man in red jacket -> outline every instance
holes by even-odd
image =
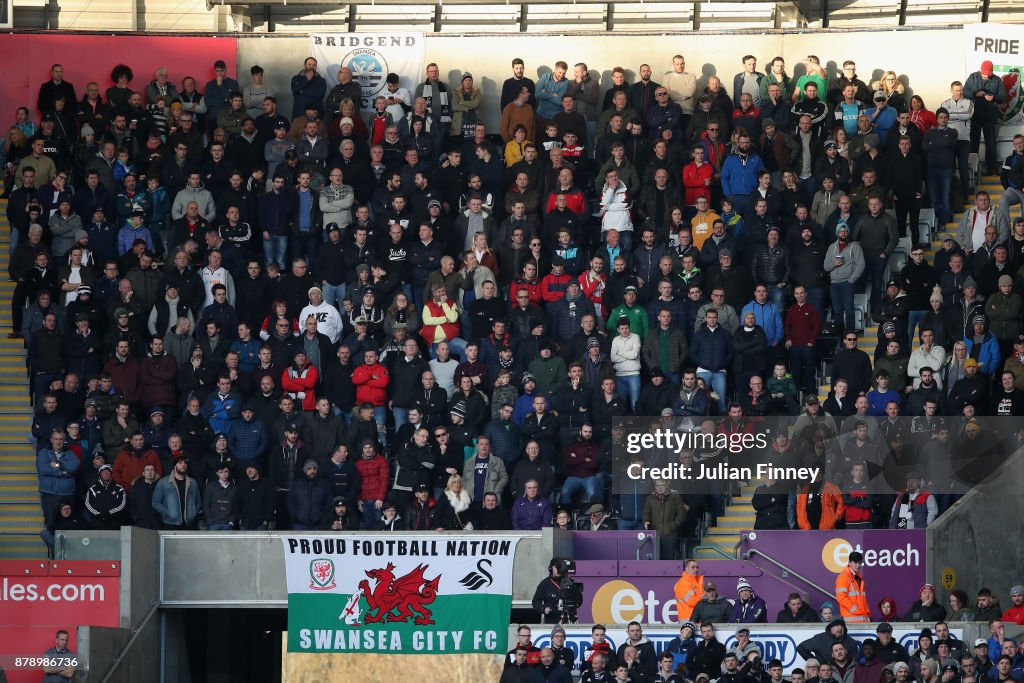
[[[282,390],[290,394],[295,401],[300,405],[304,411],[312,411],[316,409],[315,388],[319,379],[317,369],[309,363],[306,353],[301,346],[293,354],[293,365],[283,371],[281,381]]]
[[[356,403],[371,403],[374,408],[374,420],[377,426],[379,442],[387,449],[386,420],[387,389],[389,382],[389,377],[387,368],[379,363],[377,350],[371,347],[364,350],[364,363],[356,367],[352,375],[352,382],[356,389]]]
[[[1019,625],[1024,625],[1024,586],[1016,585],[1011,588],[1010,595],[1012,606],[1008,608],[1002,616],[1002,621],[1012,622]]]
[[[796,302],[787,312],[784,324],[785,345],[790,354],[792,374],[799,390],[808,393],[812,392],[816,395],[818,389],[816,385],[815,370],[817,363],[816,341],[821,331],[821,320],[816,308],[807,302],[807,289],[802,285],[798,285],[792,290]]]

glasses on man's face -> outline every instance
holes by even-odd
[[[538,242],[531,242],[530,245],[532,247],[540,247],[542,243]]]
[[[848,343],[855,343],[857,342],[857,338],[855,337],[850,337],[845,339],[845,341]]]
[[[666,92],[659,92],[655,93],[656,98],[657,97],[663,97],[668,95],[668,93]]]
[[[710,132],[719,132],[720,128],[716,127],[709,127],[708,130]]]
[[[516,297],[518,298],[516,299],[523,300],[528,300],[530,296],[526,295],[521,295]]]

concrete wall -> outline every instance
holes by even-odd
[[[288,603],[282,544],[278,533],[208,533],[160,532],[160,603],[166,607],[284,607]],[[517,545],[513,586],[513,606],[529,606],[537,585],[547,574],[547,566],[551,556],[551,528],[538,532],[503,532],[524,539]]]
[[[1021,569],[1024,565],[1024,548],[1013,540],[1019,537],[1020,524],[1024,516],[1024,450],[1012,455],[990,483],[968,493],[927,530],[928,577],[939,593],[938,597],[945,605],[950,590],[961,588],[972,600],[979,588],[989,587],[1005,608],[1009,606],[1009,592],[1012,585],[1020,583]]]
[[[79,653],[88,667],[87,673],[77,679],[85,683],[98,683],[106,677],[115,660],[129,643],[132,632],[128,630],[96,627],[81,627],[78,634]],[[160,680],[159,654],[159,620],[154,616],[142,629],[131,644],[131,648],[119,663],[107,682],[111,683],[155,683]]]
[[[481,113],[489,126],[496,126],[501,114],[496,106],[502,82],[511,75],[511,60],[518,55],[527,61],[527,74],[536,80],[539,74],[550,70],[555,61],[583,62],[607,84],[613,66],[623,66],[632,82],[641,63],[650,63],[657,77],[671,68],[671,57],[678,52],[687,57],[687,70],[700,75],[702,88],[708,77],[718,74],[731,92],[732,76],[741,69],[740,58],[747,53],[757,55],[760,70],[773,56],[785,57],[791,76],[799,60],[814,53],[833,67],[848,58],[857,61],[862,79],[878,78],[884,70],[895,69],[904,85],[921,96],[932,111],[947,97],[951,80],[965,78],[960,29],[922,29],[898,31],[851,31],[796,33],[701,33],[585,36],[559,35],[492,35],[460,36],[426,35],[425,61],[440,64],[442,76],[457,85],[463,71],[471,71],[485,98]],[[243,83],[252,64],[259,63],[267,70],[268,82],[276,89],[285,112],[291,113],[290,77],[299,70],[309,51],[308,37],[239,36],[238,65]]]

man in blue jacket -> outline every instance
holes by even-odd
[[[197,520],[202,514],[202,506],[199,486],[195,479],[188,476],[188,461],[187,456],[181,455],[176,458],[172,472],[158,482],[153,497],[153,507],[160,516],[164,529],[173,530],[186,530],[195,529]],[[184,498],[186,508],[182,510],[181,502]]]
[[[60,500],[75,496],[76,477],[80,464],[79,458],[72,452],[65,449],[65,434],[62,428],[53,428],[49,440],[50,446],[39,451],[36,458],[36,463],[39,485],[40,500],[46,527],[50,528],[59,508]]]
[[[762,160],[753,149],[750,137],[746,135],[740,135],[737,139],[737,151],[727,157],[723,163],[721,173],[721,182],[724,196],[731,198],[736,212],[743,216],[752,214],[752,203],[750,195],[758,185],[757,178],[759,173],[764,167]]]
[[[718,394],[719,414],[724,414],[727,406],[726,373],[732,361],[732,352],[731,335],[718,322],[718,310],[711,308],[705,312],[705,324],[695,332],[690,348],[690,356],[698,365],[697,376],[703,378],[706,384]]]
[[[769,299],[767,286],[762,283],[757,283],[754,289],[754,299],[744,306],[739,316],[741,321],[748,311],[754,313],[756,324],[762,327],[767,338],[768,344],[773,353],[778,350],[779,343],[784,339],[784,328],[781,314],[776,304]]]

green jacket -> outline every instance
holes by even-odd
[[[666,372],[680,373],[688,353],[688,346],[685,335],[680,328],[671,327],[668,332],[668,366],[663,366],[661,362],[661,334],[660,327],[650,331],[643,344],[642,357],[648,368],[658,367]]]
[[[608,331],[613,333],[617,332],[617,323],[619,318],[624,316],[630,320],[630,331],[638,335],[642,342],[646,339],[648,332],[649,317],[646,309],[638,304],[636,304],[631,307],[625,304],[621,304],[614,309],[608,317],[606,327]]]
[[[673,492],[663,498],[656,495],[651,495],[647,497],[642,516],[643,522],[650,524],[651,528],[657,531],[660,538],[678,538],[680,528],[686,518],[686,514],[682,497],[677,493]]]
[[[547,361],[539,356],[529,363],[528,371],[535,376],[537,384],[537,392],[546,395],[553,393],[567,380],[567,371],[563,358],[553,355]]]
[[[1003,341],[1015,338],[1020,334],[1020,316],[1022,305],[1021,297],[1012,291],[1008,297],[1000,292],[996,292],[987,299],[985,305],[985,312],[989,319],[991,331],[999,340]]]

